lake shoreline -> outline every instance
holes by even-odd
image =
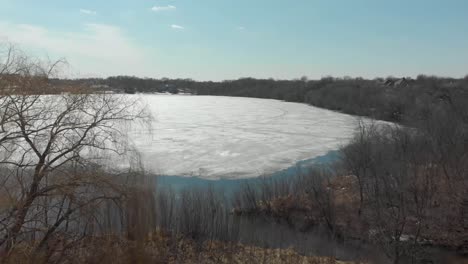
[[[273,173],[268,175],[260,175],[256,177],[239,179],[227,179],[223,178],[215,179],[209,179],[197,176],[185,176],[163,175],[159,175],[149,172],[149,175],[156,177],[158,188],[172,188],[176,191],[181,191],[188,188],[202,188],[211,187],[216,190],[231,193],[246,183],[253,183],[265,180],[276,180],[283,179],[286,177],[294,177],[302,173],[305,173],[309,170],[314,168],[321,169],[330,169],[333,162],[338,160],[340,155],[338,150],[330,151],[327,154],[313,158],[299,161],[293,166]]]

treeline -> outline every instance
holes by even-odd
[[[139,93],[169,92],[174,94],[180,92],[205,95],[236,96],[275,99],[309,104],[354,115],[373,117],[377,119],[395,122],[402,122],[419,118],[437,102],[442,100],[458,105],[468,105],[468,78],[461,79],[447,78],[420,75],[416,79],[406,78],[381,78],[370,80],[359,78],[335,78],[329,77],[318,80],[309,80],[305,78],[294,80],[283,80],[246,78],[229,81],[215,82],[209,81],[200,82],[189,79],[146,79],[124,76],[110,77],[106,79],[88,79],[69,81],[68,82],[85,84],[101,90],[112,90],[118,92]]]

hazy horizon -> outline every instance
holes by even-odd
[[[215,81],[239,79],[243,77],[285,79],[293,79],[305,76],[311,79],[319,79],[325,76],[345,76],[369,78],[393,76],[406,76],[415,77],[420,74],[460,78],[468,74],[468,37],[466,33],[468,2],[459,0],[378,1],[362,0],[350,2],[340,1],[309,1],[303,0],[291,2],[262,0],[256,1],[239,0],[235,2],[210,0],[200,1],[175,0],[133,1],[118,0],[111,2],[86,0],[78,2],[51,0],[40,1],[24,0],[18,1],[0,0],[0,41],[15,43],[37,57],[66,58],[71,66],[66,76],[73,78],[124,75],[155,78],[189,78],[200,81],[209,80]]]

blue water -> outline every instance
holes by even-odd
[[[228,179],[210,180],[197,177],[169,176],[171,175],[159,175],[157,179],[158,188],[170,188],[177,192],[189,188],[197,188],[210,187],[221,190],[228,194],[236,190],[245,183],[253,183],[261,178],[266,177],[273,180],[296,176],[307,172],[312,168],[320,167],[321,168],[329,169],[331,164],[339,159],[340,155],[339,151],[330,151],[325,155],[310,159],[297,162],[295,165],[283,170],[274,173],[270,175],[265,175],[257,178],[241,179]]]

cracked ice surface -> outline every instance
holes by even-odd
[[[357,124],[356,117],[309,106],[305,104],[284,102],[275,100],[244,98],[204,96],[158,95],[139,95],[148,105],[155,118],[152,132],[136,126],[130,131],[131,138],[140,153],[144,167],[154,173],[183,176],[197,176],[209,179],[254,177],[275,172],[293,166],[299,161],[316,157],[338,148],[347,142],[352,135]]]

